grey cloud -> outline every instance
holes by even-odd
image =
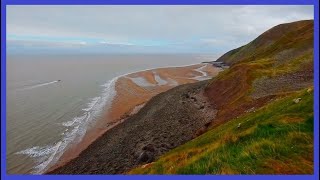
[[[73,37],[97,38],[110,43],[118,43],[116,42],[129,43],[133,40],[137,41],[142,40],[169,40],[177,43],[186,42],[190,44],[182,43],[191,46],[198,44],[210,46],[211,49],[213,45],[222,45],[225,50],[247,43],[258,35],[277,24],[295,21],[305,19],[313,19],[313,6],[263,6],[258,6],[8,6],[7,11],[7,29],[9,34],[19,34],[39,36],[39,35]],[[210,42],[201,42],[205,39],[210,39],[220,43]],[[198,47],[193,47],[195,51],[199,51]]]

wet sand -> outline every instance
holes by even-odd
[[[95,125],[95,126],[88,131],[80,143],[75,145],[67,150],[62,156],[57,164],[50,168],[48,171],[49,172],[65,164],[76,157],[92,143],[108,130],[126,120],[130,116],[138,112],[142,108],[144,104],[154,96],[160,93],[168,90],[179,85],[196,82],[202,80],[209,79],[217,75],[222,69],[213,66],[209,64],[197,64],[183,67],[177,67],[161,68],[137,72],[122,76],[118,78],[115,84],[116,95],[113,99],[111,108],[107,109],[100,120]]]

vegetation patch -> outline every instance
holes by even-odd
[[[286,97],[278,99],[254,112],[248,113],[236,119],[234,119],[220,126],[209,131],[195,139],[167,153],[149,166],[143,168],[141,167],[131,170],[128,174],[309,174],[313,173],[313,93],[308,92],[306,89],[294,93]],[[292,101],[297,97],[302,99],[298,104]]]

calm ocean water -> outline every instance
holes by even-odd
[[[205,55],[137,55],[54,55],[21,56],[15,55],[8,55],[7,60],[7,148],[7,173],[12,174],[42,174],[47,168],[55,163],[63,153],[71,144],[79,142],[88,129],[93,126],[95,122],[110,103],[114,94],[113,79],[121,75],[146,69],[161,67],[187,65],[209,60],[215,60],[215,56]]]

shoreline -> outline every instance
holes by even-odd
[[[88,129],[81,141],[68,147],[53,165],[45,170],[44,175],[64,165],[73,159],[79,156],[81,152],[88,148],[90,144],[94,142],[109,130],[122,123],[129,117],[138,112],[140,108],[154,96],[160,93],[168,90],[179,85],[191,83],[211,78],[217,75],[222,69],[211,65],[207,63],[197,63],[199,64],[194,64],[182,66],[164,67],[155,68],[129,73],[118,76],[108,82],[114,81],[114,87],[115,94],[111,99],[109,107],[104,107],[101,117],[97,119],[96,123]],[[202,79],[198,77],[204,77]]]

